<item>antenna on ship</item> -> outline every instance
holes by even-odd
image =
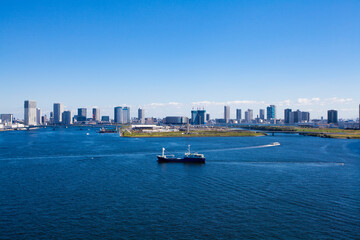
[[[190,155],[191,150],[190,152],[190,145],[188,145],[188,152]]]
[[[164,157],[165,148],[162,148],[162,157]]]

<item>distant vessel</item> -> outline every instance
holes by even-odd
[[[205,163],[205,158],[203,154],[195,153],[191,153],[190,149],[190,145],[188,145],[188,152],[186,152],[183,158],[177,158],[173,155],[165,155],[165,148],[162,148],[162,155],[159,155],[157,156],[159,164],[160,163]]]
[[[105,129],[104,127],[100,129],[98,133],[115,133],[118,131],[115,129]]]
[[[277,146],[281,145],[280,144],[279,142],[273,142],[272,145]]]

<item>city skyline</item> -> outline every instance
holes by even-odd
[[[113,106],[99,107],[98,105],[92,106],[82,106],[72,105],[72,108],[62,102],[60,102],[63,111],[71,111],[72,115],[77,115],[78,109],[83,108],[88,109],[88,118],[92,117],[92,109],[97,108],[101,109],[101,116],[107,116],[114,117],[114,107],[120,106],[127,107],[134,109],[142,108],[146,110],[148,116],[163,118],[167,116],[181,115],[190,117],[190,109],[205,108],[207,112],[211,113],[212,119],[224,117],[224,105],[230,105],[230,119],[236,119],[236,109],[240,109],[244,112],[248,109],[253,109],[255,119],[260,110],[272,105],[276,105],[276,119],[284,119],[284,110],[290,108],[294,110],[294,111],[299,109],[311,113],[312,119],[319,119],[322,117],[326,118],[328,109],[336,109],[339,113],[340,118],[345,119],[351,119],[356,120],[358,117],[358,108],[359,104],[350,99],[344,99],[334,98],[322,100],[318,98],[311,99],[299,99],[293,103],[291,101],[287,100],[276,103],[266,103],[263,101],[252,101],[244,100],[240,101],[218,102],[202,101],[187,105],[185,104],[175,102],[163,103],[156,103],[146,104],[138,106],[134,106],[130,104],[118,104]],[[39,102],[35,100],[31,100],[37,102],[37,107],[41,109],[41,114],[49,117],[51,112],[53,112],[53,105],[57,103],[46,104],[47,107],[43,108],[43,104],[39,104]],[[22,106],[18,107],[16,111],[9,111],[11,112],[2,111],[3,114],[7,113],[14,114],[14,117],[18,119],[23,119],[24,117],[23,101]],[[137,112],[133,111],[130,117],[137,117]],[[342,108],[330,107],[341,104]],[[162,111],[164,107],[172,110]],[[313,111],[315,106],[318,111]]]
[[[148,2],[109,2],[97,1],[68,3],[57,1],[51,3],[36,1],[26,2],[10,1],[3,4],[0,10],[0,78],[6,87],[0,89],[0,113],[12,113],[19,119],[22,115],[23,99],[35,99],[43,113],[50,113],[52,103],[61,102],[72,112],[81,107],[99,107],[104,115],[110,115],[114,106],[128,106],[134,109],[141,107],[147,110],[148,115],[160,117],[177,113],[184,114],[194,107],[204,107],[212,114],[212,118],[219,118],[222,114],[221,106],[229,105],[231,109],[253,109],[255,116],[260,109],[272,104],[276,105],[280,114],[287,108],[297,108],[310,112],[315,119],[326,115],[325,108],[338,109],[339,115],[345,118],[357,118],[357,106],[360,102],[358,91],[360,87],[360,47],[359,17],[360,3],[356,1],[318,1],[314,2],[286,1],[267,3],[259,1],[229,1],[225,3],[204,1],[178,2],[159,1],[155,4]],[[232,110],[231,118],[235,117]]]

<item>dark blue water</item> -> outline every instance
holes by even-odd
[[[224,138],[157,138],[141,139],[121,138],[115,134],[97,134],[94,130],[68,129],[7,132],[0,132],[0,239],[242,239],[360,239],[360,140],[339,140],[291,135],[282,135],[262,137]],[[158,164],[155,159],[163,146],[171,153],[183,154],[189,143],[194,150],[205,154],[207,161],[206,165]],[[281,146],[268,146],[273,142],[280,142]]]

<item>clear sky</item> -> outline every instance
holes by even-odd
[[[63,1],[0,0],[0,113],[14,113],[16,117],[23,118],[23,100],[36,100],[40,108],[46,113],[51,111],[53,102],[62,102],[68,110],[75,110],[79,107],[100,107],[103,115],[113,116],[113,107],[127,105],[132,108],[132,116],[136,116],[138,106],[145,108],[147,116],[162,117],[168,115],[190,115],[191,107],[204,107],[214,117],[223,117],[223,104],[229,104],[232,109],[231,117],[235,117],[235,108],[254,108],[254,113],[270,104],[278,105],[277,116],[283,118],[283,108],[289,108],[311,111],[311,117],[325,116],[327,109],[334,108],[340,110],[339,117],[356,118],[360,101],[360,1],[354,0],[340,1],[322,0],[280,1],[233,1],[191,0],[137,1],[79,0]]]

